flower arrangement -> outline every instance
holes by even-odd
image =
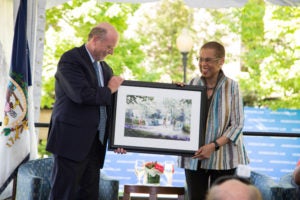
[[[160,175],[163,174],[164,170],[164,166],[162,165],[156,161],[154,162],[149,162],[145,163],[145,171],[147,175],[147,182],[150,183],[159,183],[160,179]]]
[[[156,161],[154,162],[148,162],[145,164],[145,168],[146,172],[153,176],[158,175],[159,175],[163,174],[164,170],[164,166],[159,163]]]

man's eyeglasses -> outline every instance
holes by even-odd
[[[199,63],[205,62],[206,63],[210,63],[216,61],[217,61],[222,58],[206,58],[198,57],[196,58]]]
[[[106,51],[109,52],[114,52],[114,48],[109,46],[107,48],[106,46]]]

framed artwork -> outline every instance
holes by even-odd
[[[116,93],[113,114],[114,116],[109,148],[110,150],[122,147],[128,151],[148,153],[170,154],[179,155],[192,155],[199,148],[201,141],[201,136],[203,133],[204,118],[203,118],[206,96],[204,87],[187,85],[181,86],[174,84],[147,82],[132,81],[124,81]]]

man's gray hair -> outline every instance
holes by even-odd
[[[98,36],[101,40],[105,39],[107,32],[107,30],[101,27],[94,27],[90,32],[88,36],[88,40],[89,40],[94,36]]]

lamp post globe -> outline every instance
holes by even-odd
[[[187,56],[190,50],[192,49],[193,45],[193,41],[190,35],[189,34],[188,30],[185,28],[184,28],[181,33],[178,37],[176,41],[177,47],[181,53],[182,54],[183,72],[184,70],[183,78],[183,82],[186,83],[186,74],[187,60]]]

